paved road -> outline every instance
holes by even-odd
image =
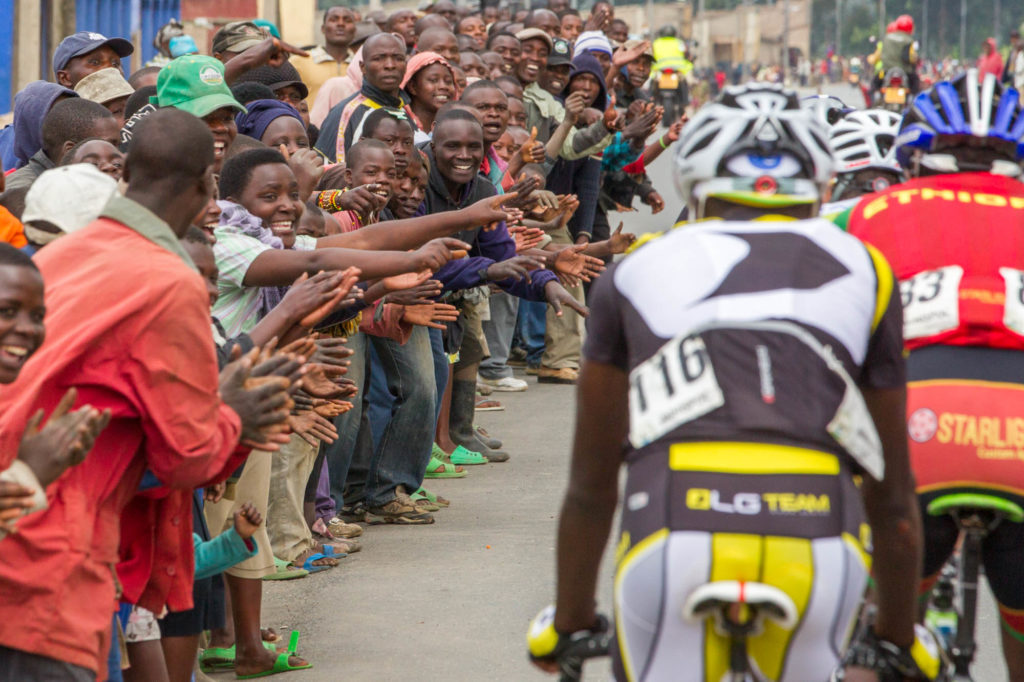
[[[363,537],[365,550],[344,560],[341,567],[298,581],[265,585],[264,623],[282,630],[297,628],[301,630],[300,651],[316,665],[312,670],[287,675],[294,680],[380,680],[523,681],[551,679],[534,671],[526,662],[524,634],[529,620],[553,595],[554,538],[557,512],[565,485],[573,415],[574,388],[536,384],[531,377],[527,393],[501,395],[506,411],[479,415],[478,422],[503,439],[512,455],[510,463],[473,467],[466,479],[431,482],[430,488],[452,500],[452,508],[438,513],[436,525],[421,527],[371,527]],[[668,228],[681,208],[670,177],[670,153],[653,165],[653,176],[666,201],[665,212],[652,217],[647,208],[621,216],[630,230],[639,233]],[[1005,680],[998,653],[998,634],[993,605],[986,593],[979,636],[982,648],[976,679],[990,682]],[[606,611],[610,602],[610,563],[606,557],[600,602]],[[588,680],[608,680],[607,664],[590,663]]]

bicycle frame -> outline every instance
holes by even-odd
[[[975,630],[977,621],[978,582],[981,562],[981,546],[984,539],[1004,520],[1019,523],[1024,521],[1024,509],[1010,501],[993,496],[977,494],[952,494],[938,497],[929,504],[927,510],[930,515],[937,516],[947,514],[953,518],[961,532],[963,539],[958,577],[961,601],[956,633],[949,654],[954,666],[955,680],[971,680],[970,667],[976,652]]]

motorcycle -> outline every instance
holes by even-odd
[[[677,120],[681,114],[682,100],[680,93],[680,74],[674,70],[666,68],[660,71],[655,77],[654,98],[664,109],[663,121],[671,122]]]
[[[910,94],[909,80],[904,70],[897,67],[889,70],[885,75],[877,94],[876,106],[897,113],[902,113],[906,106],[907,100]]]

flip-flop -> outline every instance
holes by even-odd
[[[272,668],[269,670],[249,675],[236,675],[237,679],[252,679],[270,676],[279,673],[305,669],[309,669],[313,667],[311,663],[299,666],[294,666],[289,663],[290,657],[294,656],[296,651],[299,636],[299,632],[296,630],[291,632],[290,642],[287,650],[279,655],[276,659]]]
[[[481,465],[489,463],[487,457],[478,452],[471,451],[459,444],[449,458],[453,464],[464,465]]]
[[[427,466],[424,476],[426,478],[438,479],[443,478],[461,478],[466,476],[467,472],[462,468],[445,462],[433,456],[432,456]]]
[[[275,580],[290,580],[303,578],[309,575],[310,571],[298,567],[294,567],[288,562],[278,558],[274,557],[275,568],[277,569],[275,573],[265,576],[261,579],[270,581]]]
[[[325,543],[321,543],[322,550],[322,555],[330,558],[341,559],[347,557],[349,553],[336,549],[333,545]]]
[[[450,501],[422,487],[410,496],[415,500],[424,499],[435,505],[442,508],[446,508],[450,506]]]
[[[323,553],[316,553],[309,556],[304,562],[302,568],[311,574],[320,572],[336,567],[332,565],[313,565],[313,562],[325,558],[332,558]]]
[[[200,651],[199,658],[200,669],[205,673],[214,672],[221,672],[235,668],[236,646],[232,645],[229,647],[209,647]],[[272,652],[276,653],[277,649],[273,642],[263,641],[264,648]]]

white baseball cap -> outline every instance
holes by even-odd
[[[101,172],[96,166],[86,163],[79,163],[47,170],[38,177],[26,194],[22,222],[26,224],[34,221],[47,221],[66,233],[72,233],[96,220],[112,195],[117,191],[117,182],[110,176]],[[26,233],[30,227],[26,225]]]

